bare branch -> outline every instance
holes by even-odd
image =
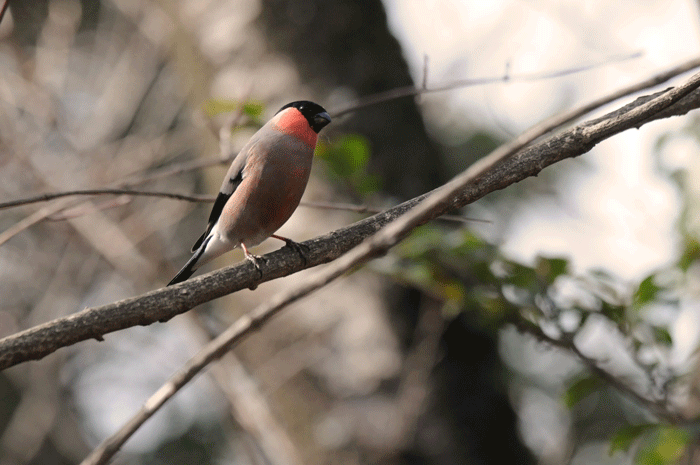
[[[490,181],[499,182],[511,176],[519,176],[524,172],[537,172],[555,161],[531,150],[552,146],[553,141],[565,142],[559,148],[590,148],[600,141],[600,133],[609,134],[611,130],[619,132],[633,127],[673,104],[700,87],[700,74],[696,74],[681,86],[665,92],[645,103],[622,112],[618,110],[606,117],[576,127],[514,156],[523,147],[553,128],[562,117],[555,117],[530,129],[512,141],[503,145],[446,184],[426,195],[419,197],[415,206],[367,239],[325,268],[310,276],[298,286],[275,295],[248,314],[240,318],[191,359],[147,401],[137,414],[117,433],[100,444],[82,464],[95,465],[106,463],[119,449],[129,437],[173,395],[210,363],[226,354],[235,344],[261,326],[285,307],[327,284],[352,268],[379,254],[384,253],[403,238],[414,228],[456,206],[462,206],[472,199],[474,190],[482,183]],[[172,290],[190,293],[191,286],[186,282],[175,286]],[[503,168],[514,163],[519,169],[511,173],[503,172]],[[225,275],[226,270],[209,275],[212,280],[218,275]],[[312,254],[319,245],[312,241],[311,248]],[[550,157],[559,158],[561,153],[552,153]],[[332,234],[335,240],[343,238]],[[206,281],[200,277],[203,288]]]
[[[612,56],[597,63],[556,71],[531,73],[519,75],[510,75],[508,69],[503,76],[497,77],[467,79],[459,80],[429,88],[427,88],[427,56],[424,62],[423,74],[423,82],[421,87],[409,86],[393,89],[361,98],[349,106],[330,112],[333,117],[340,117],[353,111],[400,98],[438,92],[442,92],[462,88],[502,82],[519,82],[536,81],[564,76],[590,70],[616,62],[634,59],[643,55],[640,51],[630,54]],[[699,63],[692,67],[700,66]]]
[[[153,180],[181,173],[198,169],[204,167],[230,163],[234,157],[225,157],[227,158],[215,157],[211,157],[199,160],[191,161],[179,164],[130,179],[126,181],[117,182],[112,185],[116,186],[121,186],[125,188],[141,184]],[[15,235],[55,214],[69,205],[73,205],[72,201],[45,207],[19,222],[12,227],[0,233],[0,245],[6,242]],[[36,201],[43,201],[42,198]],[[94,195],[100,195],[96,193]]]
[[[199,203],[212,203],[216,198],[210,195],[182,194],[169,192],[147,191],[132,189],[98,188],[67,191],[41,194],[36,196],[4,202],[0,202],[0,210],[47,201],[65,197],[80,196],[119,195],[132,196],[158,197]],[[359,213],[378,213],[383,210],[374,207],[344,203],[318,202],[301,201],[300,206],[312,208],[348,211]],[[441,220],[461,223],[476,222],[489,223],[491,221],[454,215],[445,215],[439,218]],[[51,220],[62,220],[89,213],[96,208],[92,207],[79,213],[59,216],[48,216]],[[41,219],[47,218],[43,214]],[[122,201],[117,205],[123,205]]]
[[[224,156],[212,156],[175,164],[144,174],[138,174],[134,175],[129,179],[123,183],[124,187],[129,187],[139,185],[146,182],[164,178],[200,169],[219,165],[226,166],[232,162],[236,154]]]
[[[48,205],[38,210],[29,216],[16,223],[12,226],[0,233],[0,245],[4,244],[15,235],[61,210],[73,204],[73,199],[62,199],[62,200],[52,205]]]
[[[246,369],[242,362],[237,358],[233,352],[228,352],[218,363],[211,365],[211,376],[228,401],[233,418],[238,424],[255,442],[265,459],[265,463],[272,465],[294,465],[301,464],[300,455],[290,437],[274,416],[266,398],[261,389],[258,382]],[[195,312],[191,312],[187,314],[192,322],[188,327],[200,340],[208,342],[212,339],[212,330],[208,329]]]
[[[372,241],[337,262],[340,267],[348,267],[386,250],[413,227],[454,208],[459,208],[492,192],[539,173],[545,167],[564,159],[581,155],[606,138],[669,113],[676,113],[700,106],[700,92],[692,92],[700,83],[699,76],[693,76],[689,81],[677,88],[639,99],[631,104],[591,122],[584,123],[560,133],[511,157],[506,157],[517,147],[580,114],[576,111],[555,117],[527,132],[480,161],[449,183],[431,193],[420,196],[388,210],[305,243],[308,248],[306,267],[297,253],[284,248],[267,255],[267,260],[262,266],[264,281],[286,276],[302,269],[333,261],[388,224]],[[107,305],[88,309],[21,332],[0,340],[0,370],[28,360],[40,359],[60,348],[89,338],[101,339],[105,334],[136,325],[146,325],[169,319],[202,303],[260,283],[252,264],[244,262],[190,280],[173,287],[155,290],[143,295]],[[298,299],[310,289],[300,288],[297,294],[288,297],[289,301]],[[269,316],[258,318],[253,321],[249,326],[260,324]],[[342,274],[334,263],[335,272]],[[327,280],[336,277],[327,274]]]
[[[300,206],[311,208],[348,211],[359,213],[379,213],[383,210],[368,206],[336,202],[323,202],[301,201]],[[492,223],[488,220],[487,220],[455,215],[444,215],[435,219],[437,220],[461,223],[477,222],[484,223]]]
[[[425,299],[429,301],[422,304],[416,326],[414,337],[414,343],[407,355],[397,395],[397,401],[402,417],[402,441],[407,447],[415,435],[418,425],[420,416],[425,410],[426,399],[429,393],[429,380],[435,366],[439,359],[440,340],[445,328],[444,317],[441,313],[441,306],[445,303],[431,299]]]
[[[125,195],[169,198],[194,202],[213,202],[214,197],[205,195],[192,195],[166,192],[146,191],[131,189],[102,188],[96,189],[83,189],[68,191],[41,194],[36,196],[4,202],[0,202],[0,210],[20,206],[52,200],[63,197],[78,196],[115,195]]]

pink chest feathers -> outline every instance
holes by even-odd
[[[303,142],[310,147],[315,147],[317,140],[317,133],[313,131],[305,117],[296,109],[287,109],[275,117],[271,122],[281,131]]]

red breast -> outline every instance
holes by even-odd
[[[270,122],[281,131],[303,142],[310,147],[315,147],[317,140],[317,134],[310,126],[307,120],[297,108],[288,108],[275,116]]]

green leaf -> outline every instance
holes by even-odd
[[[667,328],[661,327],[652,327],[656,341],[663,344],[667,346],[672,346],[672,338]]]
[[[331,144],[319,143],[316,154],[325,160],[330,175],[353,187],[356,192],[362,195],[374,193],[381,189],[381,178],[375,175],[369,174],[367,170],[370,161],[371,149],[369,141],[361,135],[349,134],[338,139]]]
[[[417,287],[429,288],[434,280],[432,271],[428,265],[419,261],[416,261],[410,264],[404,265],[399,275],[406,281]]]
[[[473,233],[469,230],[465,228],[462,232],[462,236],[459,244],[455,247],[453,251],[457,254],[461,256],[466,256],[470,253],[485,247],[484,241],[479,238]]]
[[[240,108],[240,104],[236,101],[224,99],[209,99],[204,102],[204,110],[207,116],[212,117],[216,116],[220,114],[235,111]]]
[[[557,277],[566,273],[568,269],[568,262],[566,259],[558,258],[547,259],[542,257],[538,257],[536,266],[536,270],[539,277],[549,284],[552,284]]]
[[[469,265],[470,270],[472,275],[476,276],[481,283],[488,283],[500,287],[501,281],[494,276],[488,262],[484,261],[472,261]]]
[[[382,181],[380,176],[368,174],[369,175],[361,176],[355,183],[355,187],[359,193],[365,195],[370,194],[376,192],[380,190],[382,185]]]
[[[686,238],[684,250],[679,261],[678,265],[683,271],[687,271],[692,264],[697,261],[700,257],[700,243],[692,238]]]
[[[646,432],[659,426],[656,424],[643,424],[639,425],[626,425],[618,430],[611,439],[609,453],[611,456],[618,451],[627,452],[637,439]]]
[[[243,104],[243,111],[246,115],[252,119],[256,120],[261,117],[265,107],[262,102],[254,101],[248,101]]]
[[[258,101],[251,100],[244,102],[228,99],[209,99],[204,102],[204,110],[207,116],[213,117],[223,113],[228,113],[241,110],[250,118],[257,121],[264,111],[264,105]]]
[[[635,463],[639,465],[667,465],[676,462],[683,454],[691,438],[690,434],[686,431],[680,428],[669,426],[658,427],[658,429],[639,450],[636,456]]]
[[[323,150],[317,154],[327,161],[329,166],[336,175],[343,177],[348,177],[366,168],[370,155],[370,148],[368,140],[362,136],[351,134],[342,137],[333,144],[325,146]]]
[[[431,251],[441,248],[444,237],[441,231],[430,224],[416,227],[407,238],[401,243],[396,250],[404,257],[415,258],[420,257]]]
[[[651,275],[642,281],[639,286],[634,296],[634,300],[635,304],[638,308],[649,302],[653,301],[656,297],[656,295],[661,288],[654,283],[654,275]]]
[[[483,295],[477,296],[477,297],[482,309],[485,316],[490,319],[497,318],[497,319],[507,312],[508,308],[508,305],[506,300],[502,298],[494,296],[488,296],[481,294]]]
[[[515,263],[508,263],[508,276],[503,279],[504,283],[512,284],[524,289],[537,289],[537,274],[535,270],[531,268]]]
[[[553,282],[557,277],[565,274],[568,270],[568,260],[561,258],[554,258],[549,260],[550,273],[549,274],[550,282]]]
[[[342,150],[348,155],[348,162],[353,172],[360,170],[365,168],[369,160],[370,154],[370,149],[369,142],[365,137],[358,135],[346,135],[341,141]]]
[[[571,385],[564,394],[563,400],[565,405],[569,408],[571,408],[594,392],[604,387],[604,383],[597,377],[593,376],[586,376],[581,378],[580,378]]]
[[[611,304],[606,301],[601,301],[601,313],[612,321],[619,325],[625,323],[625,309],[623,306]]]

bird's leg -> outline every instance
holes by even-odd
[[[308,262],[305,250],[303,249],[309,250],[309,247],[285,237],[273,234],[270,237],[280,240],[285,242],[286,246],[294,250],[299,254],[302,259],[305,267]]]
[[[245,244],[241,242],[241,247],[245,255],[245,258],[251,262],[254,266],[260,275],[260,279],[262,279],[263,274],[260,266],[260,262],[264,262],[267,260],[261,256],[255,255],[250,253],[247,248]]]

